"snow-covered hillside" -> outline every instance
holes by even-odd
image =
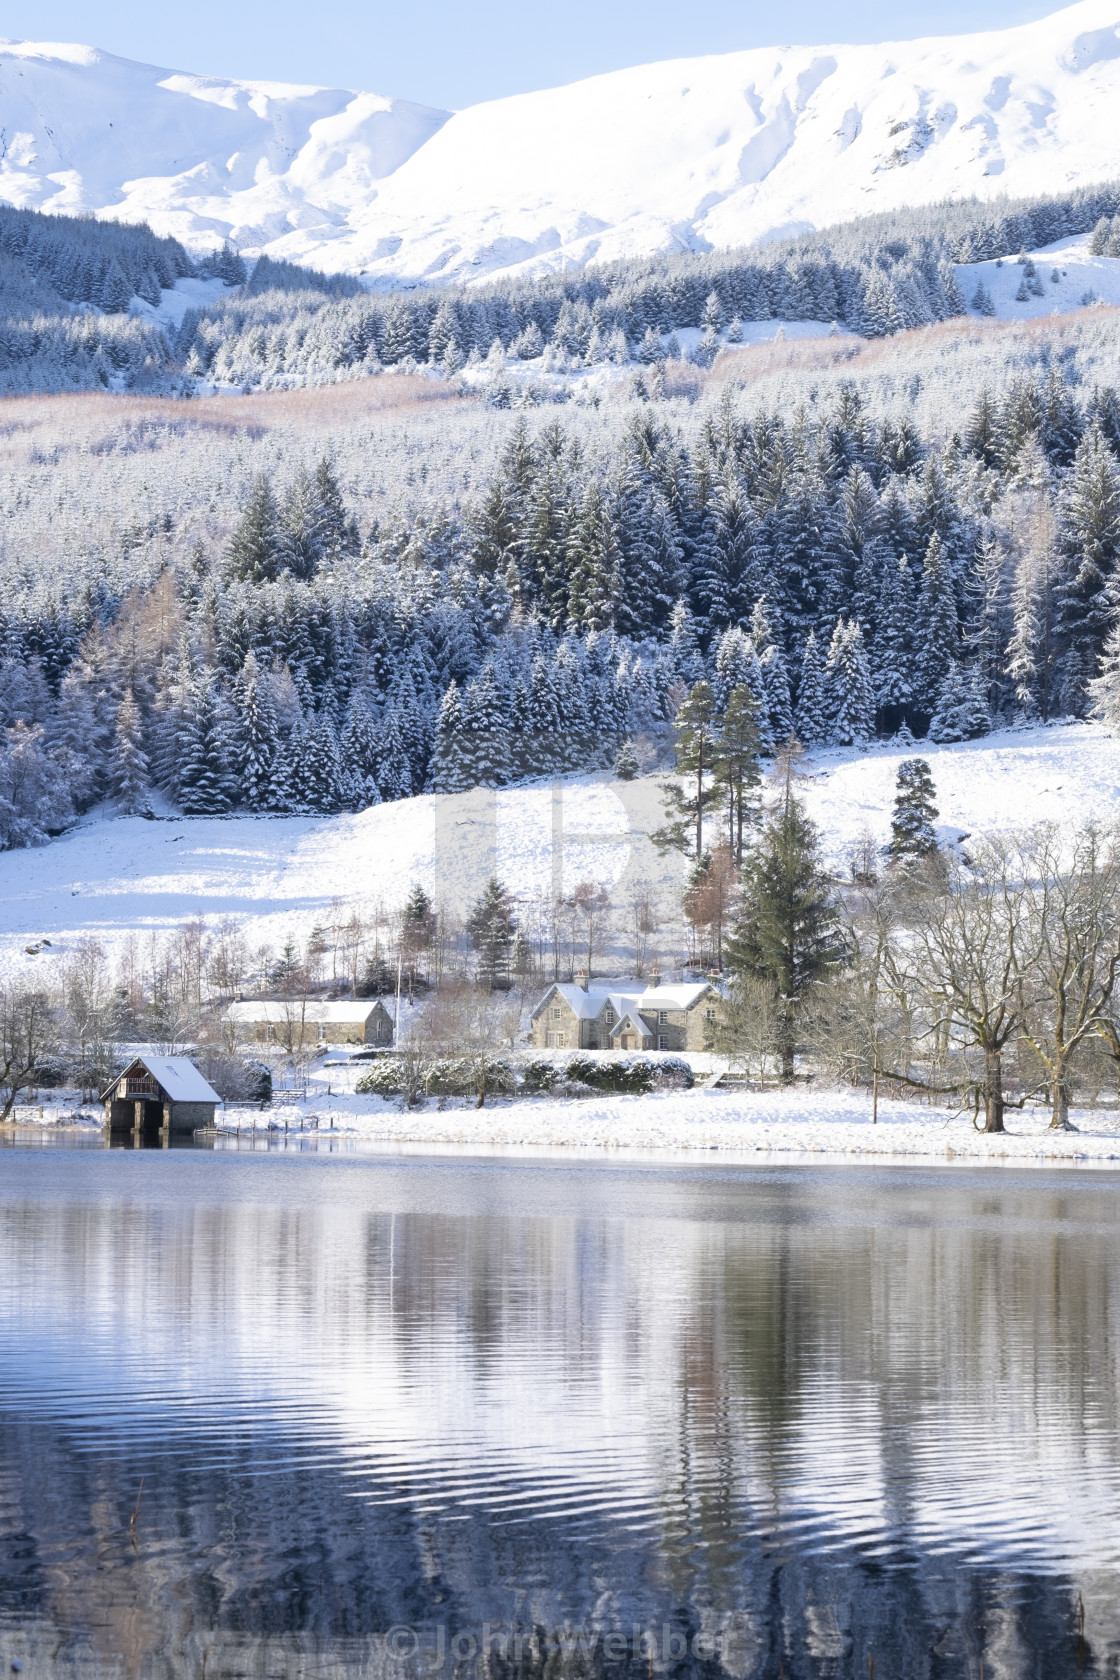
[[[320,228],[320,238],[329,237],[376,195],[377,183],[390,175],[446,121],[449,113],[369,93],[266,82],[237,82],[143,65],[82,45],[0,41],[0,199],[16,206],[69,214],[91,211],[124,220],[142,221],[197,248],[210,248],[229,235],[240,245],[261,246],[296,229]]]
[[[472,904],[494,872],[510,886],[531,919],[533,903],[588,880],[606,885],[623,924],[636,887],[648,882],[667,908],[663,958],[676,962],[682,941],[668,919],[682,883],[683,860],[658,857],[647,836],[662,818],[657,776],[628,783],[589,777],[517,789],[415,798],[336,818],[203,818],[166,821],[94,816],[44,849],[0,853],[0,968],[29,975],[53,966],[83,937],[93,936],[118,955],[129,937],[163,933],[196,916],[241,922],[251,945],[280,946],[289,933],[303,940],[313,927],[331,921],[333,903],[398,908],[417,880],[441,903],[460,913]],[[1020,828],[1044,819],[1075,825],[1091,816],[1120,819],[1120,743],[1089,724],[1000,733],[962,745],[824,750],[808,761],[804,794],[834,868],[841,872],[865,830],[880,844],[888,834],[898,763],[917,752],[930,761],[937,790],[942,842],[951,843],[967,832]],[[32,956],[24,947],[47,938],[51,943]]]
[[[1046,19],[1010,30],[878,46],[779,47],[644,66],[449,114],[371,94],[199,77],[132,63],[86,47],[9,43],[0,50],[0,95],[5,109],[0,197],[21,205],[141,219],[196,246],[229,234],[240,246],[390,282],[419,277],[463,280],[657,251],[733,247],[765,236],[804,231],[873,211],[967,196],[1033,195],[1115,176],[1114,116],[1120,97],[1120,0],[1082,0]]]

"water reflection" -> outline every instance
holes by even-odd
[[[1120,1476],[1117,1180],[1111,1175],[675,1169],[208,1154],[198,1151],[6,1151],[0,1163],[0,1649],[33,1673],[223,1674],[530,1675],[867,1675],[870,1655],[880,1676],[1120,1673]]]

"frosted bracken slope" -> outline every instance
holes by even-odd
[[[388,284],[417,278],[463,280],[681,248],[731,247],[763,237],[819,227],[868,212],[970,195],[1037,194],[1116,175],[1115,112],[1120,105],[1120,0],[1082,0],[1046,19],[1008,30],[874,46],[779,47],[649,65],[447,114],[369,94],[204,78],[138,65],[86,47],[10,44],[0,49],[0,98],[5,112],[0,197],[36,207],[142,218],[197,245],[228,233],[248,252],[262,250]]]

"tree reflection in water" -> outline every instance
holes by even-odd
[[[600,1676],[865,1676],[976,1676],[1052,1676],[1120,1673],[1117,1179],[1105,1174],[704,1168],[502,1161],[8,1150],[0,1179],[0,1650],[28,1673],[463,1676],[542,1680]],[[1078,1648],[1078,1594],[1085,1605],[1085,1647]]]

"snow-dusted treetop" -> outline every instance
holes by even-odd
[[[1120,105],[1120,0],[1082,0],[1046,19],[1014,29],[885,45],[775,48],[655,64],[476,106],[453,115],[371,94],[198,77],[140,65],[85,47],[10,43],[0,48],[6,147],[0,166],[0,197],[23,206],[142,219],[196,247],[229,236],[246,252],[262,251],[388,284],[411,279],[464,280],[671,249],[729,247],[780,233],[805,231],[868,212],[968,195],[1037,194],[1115,175],[1114,113]]]

